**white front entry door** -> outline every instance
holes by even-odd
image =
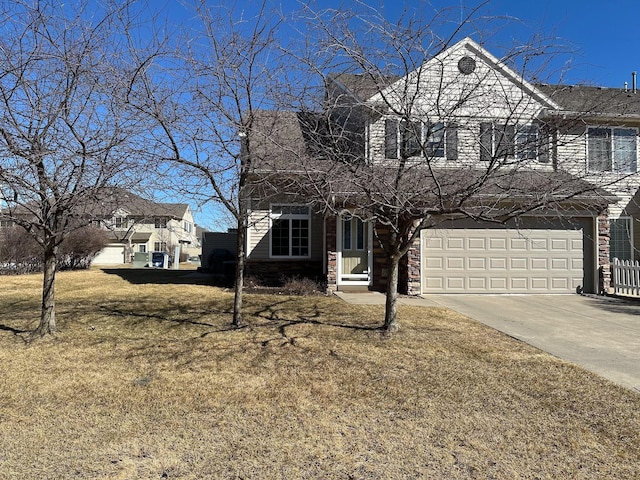
[[[372,244],[371,240],[372,236],[371,227],[370,223],[361,220],[355,217],[339,216],[337,222],[337,255],[338,285],[370,285],[372,277]]]

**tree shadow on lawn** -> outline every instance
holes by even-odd
[[[369,324],[356,321],[352,323],[341,320],[335,313],[335,306],[330,301],[325,305],[323,300],[317,302],[307,298],[290,297],[286,298],[271,298],[267,295],[249,295],[244,310],[242,326],[236,327],[232,325],[232,311],[231,298],[214,300],[210,304],[208,308],[202,305],[192,306],[188,304],[174,303],[169,306],[156,307],[152,305],[130,304],[119,302],[101,302],[97,307],[101,314],[121,319],[132,328],[138,328],[146,324],[166,325],[167,327],[183,325],[197,328],[192,332],[197,337],[204,338],[213,334],[243,330],[257,332],[273,331],[279,339],[293,344],[294,340],[286,331],[291,327],[305,325],[335,328],[347,331],[381,331],[380,324]],[[254,342],[265,346],[276,338],[264,341],[264,339]]]
[[[102,271],[107,274],[113,275],[117,275],[126,281],[132,284],[186,284],[199,285],[226,286],[216,279],[214,275],[193,270],[180,270],[149,268],[103,268]]]

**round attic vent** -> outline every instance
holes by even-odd
[[[476,62],[472,57],[468,56],[464,56],[459,60],[458,64],[458,68],[461,73],[465,75],[469,75],[475,70],[476,66]]]

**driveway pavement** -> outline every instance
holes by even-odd
[[[570,295],[457,295],[427,295],[422,299],[406,299],[403,303],[418,305],[447,307],[563,359],[579,365],[627,388],[640,392],[640,301],[609,297]],[[351,299],[342,296],[345,300],[354,303],[383,303],[385,297],[380,294],[355,294]]]

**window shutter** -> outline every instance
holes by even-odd
[[[552,141],[551,134],[549,126],[543,123],[537,122],[534,124],[538,130],[538,163],[549,163],[551,156],[551,145]]]
[[[490,161],[492,157],[493,151],[492,147],[493,143],[493,129],[491,123],[480,123],[480,161]]]
[[[446,160],[458,160],[458,126],[454,124],[450,124],[445,127],[445,144]]]
[[[495,126],[495,147],[497,159],[504,159],[508,157],[513,157],[515,154],[515,127],[512,125]]]
[[[398,121],[391,119],[385,119],[385,158],[394,159],[398,159]]]

